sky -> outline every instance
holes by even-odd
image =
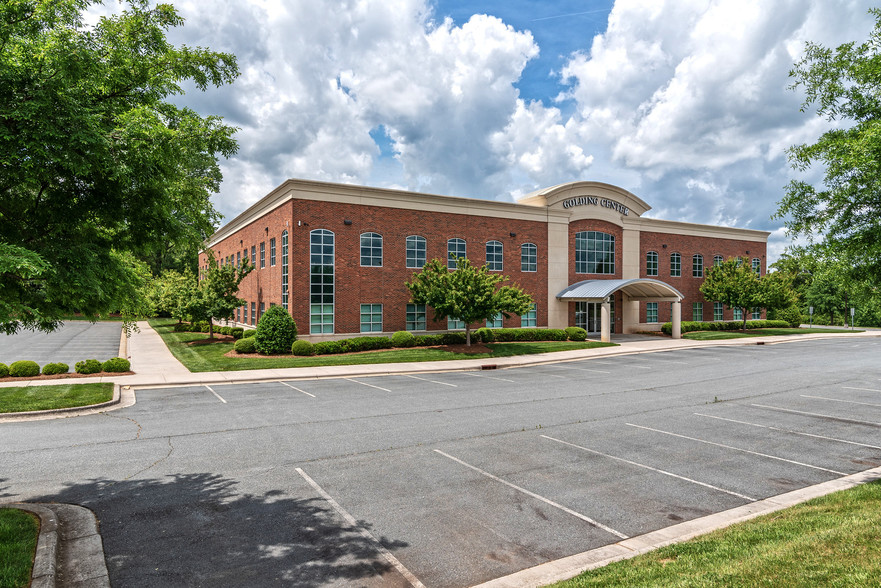
[[[772,231],[768,256],[772,262],[789,243],[781,220],[771,220],[788,182],[796,176],[785,156],[788,146],[813,141],[832,124],[809,110],[801,113],[802,93],[791,88],[788,74],[809,40],[829,46],[866,39],[873,23],[866,0],[215,0],[171,0],[187,21],[168,35],[173,42],[235,53],[242,75],[233,85],[202,93],[193,89],[174,101],[238,127],[239,153],[222,163],[224,183],[212,202],[228,221],[290,177],[394,188],[447,195],[510,201],[539,188],[577,180],[603,181],[628,189],[652,206],[647,217]],[[801,178],[819,182],[821,170],[813,170]]]

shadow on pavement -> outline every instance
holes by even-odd
[[[323,499],[284,497],[282,491],[271,491],[262,496],[236,493],[236,482],[216,474],[202,473],[132,481],[97,480],[70,485],[59,493],[34,499],[38,502],[54,502],[80,504],[94,511],[99,520],[111,582],[115,586],[316,586],[351,583],[358,586],[402,584],[402,578],[381,557],[373,544],[356,530],[348,527]],[[407,547],[406,543],[377,538],[389,550]]]

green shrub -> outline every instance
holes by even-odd
[[[65,374],[69,372],[69,365],[64,363],[48,363],[43,366],[42,371],[42,375],[50,375]]]
[[[243,337],[244,329],[241,327],[231,327],[230,330],[230,334],[233,338],[237,340],[242,338]]]
[[[472,334],[472,341],[476,341],[486,343],[491,343],[495,341],[494,330],[489,328],[484,327],[476,330]]]
[[[416,346],[416,337],[411,333],[407,331],[397,331],[392,335],[391,340],[393,347],[398,348],[406,348]]]
[[[234,345],[234,350],[238,353],[243,353],[243,354],[256,352],[256,345],[254,337],[250,337],[237,340]]]
[[[124,358],[117,357],[106,360],[102,365],[102,372],[113,373],[126,372],[130,371],[130,361]]]
[[[415,346],[435,346],[441,344],[441,339],[440,335],[434,334],[427,334],[415,336]]]
[[[392,342],[388,337],[376,336],[366,336],[340,340],[339,342],[344,352],[358,352],[382,349],[388,349],[392,347]]]
[[[40,367],[36,362],[28,360],[20,360],[12,363],[9,367],[9,375],[13,377],[34,377],[40,375]]]
[[[230,332],[231,327],[225,326],[219,328],[219,332],[223,335],[228,336],[231,334],[231,330]]]
[[[297,339],[297,328],[294,320],[288,311],[280,306],[272,306],[260,317],[255,334],[256,348],[260,353],[269,354],[275,354],[288,353],[292,347],[293,342]]]
[[[0,378],[9,376],[9,368],[6,364],[2,363],[0,363]]]
[[[314,351],[316,355],[336,354],[343,353],[344,349],[340,341],[324,341],[314,344]]]
[[[293,342],[291,349],[291,353],[296,356],[312,356],[315,352],[313,344],[308,341],[302,340],[298,340]]]
[[[587,332],[585,329],[578,327],[570,326],[565,329],[568,339],[572,341],[585,341],[587,337]]]
[[[188,332],[191,328],[189,324],[187,323],[178,323],[173,326],[173,332]]]
[[[449,333],[444,333],[437,335],[440,339],[440,343],[444,345],[449,345],[466,344],[466,334],[463,332],[451,332]]]
[[[88,359],[75,363],[75,369],[76,373],[83,374],[92,374],[101,372],[102,364],[98,360],[94,359]]]
[[[727,331],[740,330],[744,324],[742,320],[735,321],[716,321],[712,322],[684,321],[681,324],[681,334],[697,331]],[[745,329],[780,328],[790,328],[790,323],[785,320],[747,320]],[[661,326],[661,331],[668,335],[672,335],[672,323],[668,322]]]
[[[256,329],[243,329],[243,333],[242,338],[248,338],[252,337],[256,335]]]

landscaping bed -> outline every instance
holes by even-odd
[[[29,512],[13,508],[0,508],[0,586],[7,588],[27,588],[30,584],[34,558],[40,527],[39,519]]]
[[[114,384],[106,382],[102,383],[74,384],[63,384],[47,386],[0,387],[0,413],[13,413],[44,410],[80,407],[103,403],[112,400]]]

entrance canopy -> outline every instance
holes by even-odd
[[[661,281],[647,278],[638,278],[635,279],[585,280],[569,286],[557,295],[557,299],[565,301],[583,300],[594,301],[603,301],[616,292],[620,290],[627,294],[631,300],[642,300],[680,302],[684,297],[677,289]]]

